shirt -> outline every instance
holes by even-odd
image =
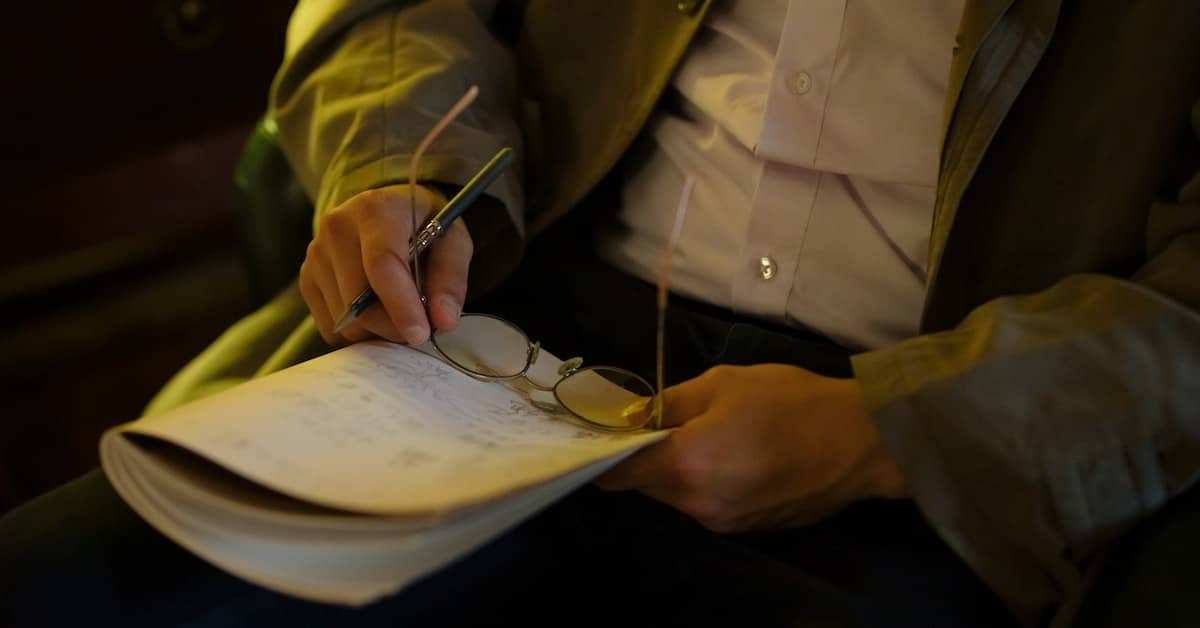
[[[650,120],[623,182],[621,206],[598,237],[599,254],[612,264],[646,280],[654,282],[686,177],[695,177],[686,216],[670,262],[670,284],[673,292],[775,322],[809,328],[852,348],[871,349],[909,337],[917,332],[925,288],[924,275],[940,153],[942,113],[953,47],[964,0],[729,0],[714,4],[671,81],[662,103]]]

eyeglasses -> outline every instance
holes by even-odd
[[[443,360],[461,372],[482,381],[503,381],[522,380],[539,391],[552,393],[557,406],[591,426],[610,431],[633,431],[646,428],[661,429],[666,306],[668,293],[667,282],[673,248],[681,230],[694,179],[686,177],[667,245],[661,256],[657,281],[656,385],[652,385],[638,374],[623,368],[601,365],[584,367],[582,358],[576,357],[563,361],[557,370],[558,380],[548,385],[537,381],[528,375],[541,354],[540,342],[532,341],[523,330],[511,321],[489,314],[463,313],[454,331],[432,331],[431,344]],[[440,132],[473,102],[479,90],[473,85],[464,95],[430,130],[411,157],[409,171],[410,207],[416,208],[416,182],[420,157]],[[411,260],[413,278],[424,305],[425,301],[418,255]],[[417,233],[417,218],[415,210],[412,214],[412,233]]]
[[[540,356],[540,343],[531,341],[523,331],[511,321],[487,314],[473,313],[462,315],[457,327],[451,332],[438,331],[432,335],[432,344],[442,358],[461,371],[477,379],[488,381],[504,381],[522,379],[535,389],[552,394],[558,406],[587,423],[607,430],[624,431],[643,429],[655,418],[650,400],[656,396],[654,388],[645,379],[626,369],[608,366],[583,366],[583,360],[577,357],[563,361],[557,369],[558,379],[551,385],[542,384],[528,373]]]

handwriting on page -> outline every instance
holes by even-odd
[[[499,494],[654,439],[655,435],[601,433],[538,408],[509,385],[474,380],[433,357],[411,349],[383,343],[365,343],[350,347],[232,390],[218,406],[211,406],[200,415],[152,422],[145,429],[200,452],[245,475],[284,492],[336,506],[369,511],[433,510]]]
[[[394,440],[398,437],[423,432],[458,441],[466,448],[485,450],[539,440],[548,440],[562,446],[565,441],[604,438],[603,434],[553,418],[523,398],[517,398],[499,385],[470,380],[447,365],[411,351],[379,351],[370,361],[358,361],[333,368],[312,369],[306,376],[321,380],[321,386],[288,386],[273,390],[271,394],[302,401],[296,418],[334,447],[356,447]],[[410,461],[420,458],[430,463],[435,459],[430,455],[416,456],[407,454],[401,458]]]

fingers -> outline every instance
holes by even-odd
[[[721,498],[724,469],[704,441],[712,437],[702,433],[704,429],[694,429],[712,417],[699,417],[692,422],[671,434],[665,439],[635,454],[594,480],[595,486],[606,491],[622,491],[635,490],[695,518],[707,527],[722,525],[728,514],[727,503]]]
[[[339,343],[340,337],[334,335],[332,331],[334,324],[326,301],[316,276],[318,271],[314,270],[314,244],[310,244],[308,254],[302,264],[299,279],[299,286],[302,296],[312,315],[317,328],[323,340],[330,345],[335,345]]]
[[[710,369],[700,376],[668,388],[663,391],[663,427],[683,427],[656,444],[638,452],[595,480],[596,485],[605,490],[640,490],[657,499],[670,503],[700,476],[706,464],[704,457],[705,448],[699,446],[704,439],[697,437],[699,423],[687,425],[708,414],[722,382],[728,380],[731,372],[728,367],[719,366]]]
[[[358,230],[351,220],[343,215],[341,220],[329,220],[324,223],[324,238],[319,240],[318,259],[323,262],[318,268],[318,282],[326,301],[329,316],[334,325],[367,282],[358,259],[359,241]],[[360,325],[354,325],[342,330],[340,335],[349,342],[358,342],[377,332]]]
[[[356,342],[367,337],[367,333],[360,329],[346,329],[340,334],[334,334],[333,329],[337,317],[341,315],[342,301],[335,272],[328,256],[315,241],[309,247],[307,256],[301,268],[300,279],[301,292],[312,314],[323,339],[330,345],[336,345],[348,342]]]
[[[602,490],[611,491],[620,491],[646,489],[665,478],[664,472],[672,455],[671,449],[675,446],[670,437],[637,452],[595,479],[593,483]]]
[[[457,326],[466,295],[469,266],[473,251],[473,242],[461,217],[454,222],[430,248],[426,273],[425,293],[428,298],[429,314],[433,324],[438,330],[451,331]]]
[[[412,217],[406,212],[379,211],[367,213],[363,219],[362,246],[357,260],[382,307],[371,307],[368,311],[382,309],[382,312],[373,312],[371,318],[365,317],[361,320],[378,334],[415,345],[423,343],[428,337],[429,329],[424,310],[408,264],[409,241],[412,231]]]
[[[399,185],[362,192],[322,217],[320,227],[301,268],[300,289],[324,340],[332,345],[347,340],[353,342],[378,335],[394,342],[423,343],[429,335],[429,323],[408,265],[409,245],[415,215],[419,222],[445,201],[440,194],[420,187],[411,195],[407,186]],[[333,328],[348,306],[369,284],[379,303],[369,307],[350,325],[339,334],[333,334]],[[470,242],[463,226],[454,237],[451,249],[463,250],[462,238]],[[457,286],[443,280],[449,291],[457,290]]]
[[[602,490],[609,491],[637,490],[657,500],[679,508],[693,500],[695,495],[704,491],[710,479],[707,475],[707,462],[699,458],[698,450],[695,446],[696,439],[682,432],[674,432],[667,438],[636,453],[595,479],[593,483]]]

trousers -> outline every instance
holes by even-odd
[[[585,625],[996,627],[1016,625],[1001,603],[924,521],[914,503],[902,500],[860,502],[811,527],[742,534],[714,534],[680,512],[637,493],[605,493],[587,485],[463,558],[390,597],[356,609],[303,601],[265,590],[227,574],[178,547],[139,519],[117,496],[100,470],[95,470],[21,506],[0,519],[0,626],[334,626]],[[507,284],[469,307],[509,317],[556,354],[627,367],[654,381],[655,287],[602,263],[585,246],[556,244],[533,249]],[[850,375],[849,351],[816,333],[766,323],[672,296],[666,320],[665,383],[680,382],[718,364],[787,363],[839,378]]]

